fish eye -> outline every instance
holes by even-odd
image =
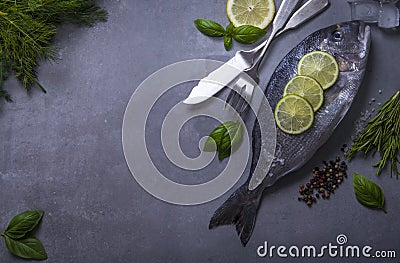
[[[343,36],[342,37],[342,32],[338,30],[336,30],[332,35],[333,41],[337,42],[341,41]]]

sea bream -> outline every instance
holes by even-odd
[[[223,225],[234,224],[243,246],[249,241],[254,227],[257,212],[264,190],[275,183],[279,179],[303,166],[328,139],[346,114],[361,84],[366,67],[370,43],[370,28],[361,22],[353,21],[330,26],[315,32],[306,38],[286,55],[275,70],[265,91],[265,95],[272,109],[275,109],[276,104],[282,96],[286,83],[297,74],[297,66],[300,59],[305,54],[316,50],[325,51],[331,54],[336,58],[340,71],[336,84],[324,92],[325,100],[323,105],[315,114],[314,123],[310,129],[299,135],[286,134],[277,128],[277,143],[274,159],[283,161],[272,165],[267,175],[259,186],[253,190],[249,190],[248,184],[260,156],[261,133],[259,125],[256,120],[252,133],[252,150],[253,154],[249,178],[245,184],[235,191],[223,205],[216,210],[209,224],[210,229]]]

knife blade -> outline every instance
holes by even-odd
[[[208,99],[214,95],[234,80],[242,71],[250,66],[243,60],[241,56],[235,55],[223,65],[212,72],[207,76],[199,81],[198,85],[194,87],[189,95],[182,103],[189,104],[197,104],[202,102]]]

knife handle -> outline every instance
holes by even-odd
[[[233,58],[212,72],[206,77],[201,80],[200,82],[204,81],[213,83],[222,86],[222,88],[226,86],[234,80],[245,68],[238,68],[239,65],[237,65],[233,66],[235,58]]]

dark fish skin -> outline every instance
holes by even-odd
[[[254,125],[252,135],[252,143],[253,155],[249,177],[246,183],[236,190],[223,205],[216,210],[208,227],[212,229],[220,225],[227,225],[234,224],[243,246],[245,246],[251,237],[262,195],[265,189],[275,183],[278,179],[303,166],[328,139],[347,112],[361,84],[365,70],[369,51],[370,39],[370,30],[362,22],[352,21],[331,26],[315,32],[306,38],[283,58],[273,74],[265,92],[266,97],[273,110],[282,95],[286,83],[297,74],[297,65],[302,55],[315,50],[322,50],[334,55],[339,65],[340,71],[339,78],[335,85],[325,92],[325,102],[315,115],[315,119],[312,127],[304,133],[299,135],[288,135],[277,129],[277,147],[273,163],[266,177],[258,187],[252,191],[248,190],[248,183],[260,157],[261,132],[257,120]]]

